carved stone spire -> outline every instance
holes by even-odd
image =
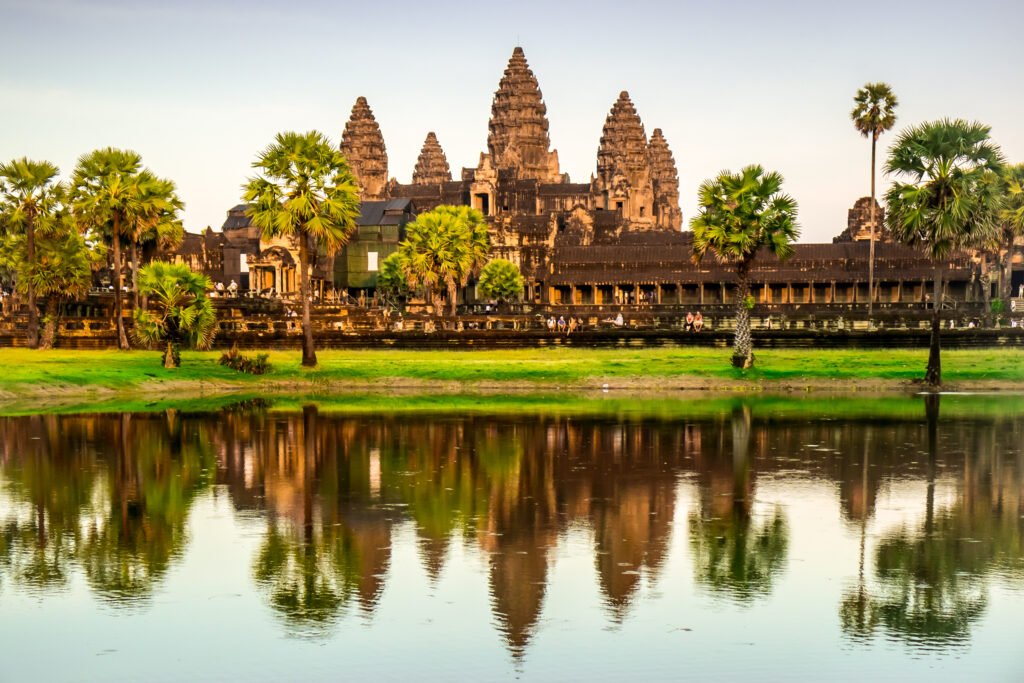
[[[382,134],[365,97],[359,97],[352,110],[351,116],[344,129],[340,147],[360,185],[362,200],[378,200],[386,198],[388,175],[388,162],[386,148]]]
[[[545,182],[559,182],[563,180],[559,170],[557,152],[550,150],[549,125],[546,115],[546,108],[537,80],[528,65],[522,48],[516,47],[495,93],[492,104],[492,114],[489,125],[488,146],[493,165],[500,170],[513,169],[520,178],[536,179]]]
[[[654,196],[651,168],[648,156],[648,143],[642,122],[627,92],[623,91],[613,106],[605,122],[598,152],[597,169],[597,188],[600,193],[599,204],[607,210],[619,210],[628,222],[639,227],[652,227]]]
[[[412,182],[419,185],[435,185],[451,181],[452,177],[447,160],[434,132],[429,132],[424,143],[413,173]]]
[[[652,134],[648,148],[648,156],[651,169],[654,194],[654,205],[657,227],[679,231],[682,226],[682,216],[679,204],[679,180],[674,158],[661,129],[657,127]]]

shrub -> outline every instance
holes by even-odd
[[[272,365],[268,362],[269,354],[265,353],[258,354],[253,358],[245,355],[240,352],[237,347],[232,347],[230,350],[223,353],[219,361],[220,364],[240,372],[256,375],[261,375],[269,373],[272,369]]]

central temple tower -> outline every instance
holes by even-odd
[[[493,98],[491,118],[489,123],[488,148],[492,166],[499,172],[512,170],[519,179],[533,179],[545,183],[561,183],[564,179],[560,172],[557,151],[550,149],[549,124],[546,114],[546,107],[536,78],[528,65],[522,47],[516,47]]]

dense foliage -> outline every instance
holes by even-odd
[[[186,265],[154,261],[141,269],[139,280],[141,294],[148,298],[146,307],[135,310],[133,335],[139,343],[149,346],[165,344],[164,367],[173,368],[181,365],[177,350],[182,344],[201,349],[209,349],[216,333],[216,317],[212,303],[207,293],[212,287],[210,280],[204,275],[195,273]]]
[[[481,271],[478,284],[481,294],[486,298],[495,300],[500,303],[507,303],[520,299],[524,291],[524,279],[516,265],[506,259],[495,259],[487,263]]]

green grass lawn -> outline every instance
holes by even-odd
[[[265,378],[241,374],[218,365],[218,352],[185,352],[180,370],[164,370],[158,352],[0,350],[0,391],[9,394],[37,393],[42,389],[99,388],[123,393],[169,381],[176,385],[215,386],[229,384],[241,389],[265,385],[265,379],[278,384],[294,382],[320,391],[335,385],[380,385],[387,382],[493,384],[505,383],[547,389],[610,382],[633,382],[654,388],[673,389],[672,380],[699,379],[761,383],[836,381],[857,390],[856,381],[905,381],[923,377],[927,350],[758,350],[756,368],[746,371],[732,368],[727,349],[600,349],[544,348],[534,349],[463,351],[355,350],[319,351],[320,366],[312,370],[301,369],[299,352],[270,352],[274,371]],[[943,353],[944,380],[949,383],[990,380],[1024,385],[1024,350],[1012,349],[951,350]]]

